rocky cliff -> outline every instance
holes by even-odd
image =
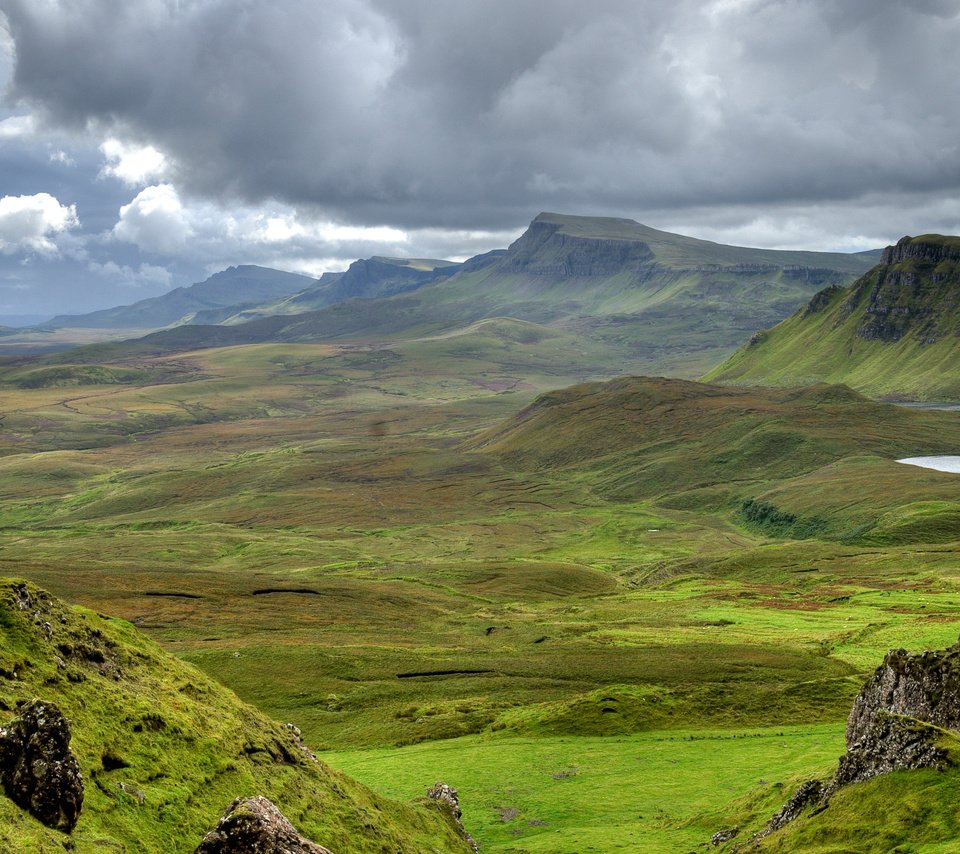
[[[960,733],[960,647],[959,643],[945,650],[912,654],[902,649],[892,650],[862,688],[849,715],[845,736],[846,752],[840,759],[837,771],[829,781],[812,780],[804,783],[749,844],[755,844],[804,815],[811,818],[829,808],[831,798],[844,787],[892,772],[931,768],[943,771],[955,764],[951,749]]]
[[[725,362],[706,375],[705,379],[756,385],[800,385],[818,381],[841,382],[866,393],[915,400],[960,400],[960,238],[937,235],[904,238],[882,252],[880,263],[846,289],[831,286],[818,292],[805,308],[773,328],[753,337]]]

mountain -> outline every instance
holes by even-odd
[[[0,790],[0,850],[21,852],[75,849],[79,851],[192,852],[228,805],[238,796],[268,796],[299,831],[322,845],[341,852],[469,852],[471,848],[443,811],[432,804],[404,804],[384,798],[318,761],[304,746],[294,728],[276,723],[191,666],[166,653],[128,623],[69,606],[26,582],[4,579],[0,583],[0,722],[6,727],[34,698],[57,707],[67,718],[72,736],[69,746],[82,774],[84,794],[78,822],[69,835],[44,825],[12,800],[8,775],[12,758],[6,731],[0,727],[0,772],[8,797]],[[50,804],[53,785],[33,802]],[[435,781],[424,780],[423,791]]]
[[[242,304],[258,304],[264,301],[277,299],[304,289],[315,281],[309,277],[258,266],[244,265],[229,268],[193,285],[174,289],[160,296],[142,300],[132,304],[79,315],[58,315],[45,325],[52,327],[123,328],[139,329],[159,328],[188,320],[198,312]]]
[[[199,312],[189,321],[195,325],[221,323],[234,324],[272,315],[290,315],[323,308],[352,298],[379,298],[414,290],[429,282],[451,275],[463,266],[455,262],[433,259],[404,259],[376,256],[356,261],[344,273],[326,273],[310,287],[280,300],[243,307],[236,306]]]
[[[657,370],[692,376],[703,372],[761,324],[779,321],[826,284],[846,284],[871,266],[869,256],[751,249],[727,246],[655,230],[626,219],[582,217],[543,213],[504,254],[493,254],[466,262],[455,274],[390,297],[366,300],[350,299],[320,310],[289,316],[271,316],[230,327],[201,326],[155,333],[128,347],[126,352],[160,353],[171,350],[257,342],[295,342],[337,339],[382,339],[442,334],[487,318],[506,317],[567,330],[609,351],[610,372]],[[77,351],[75,358],[104,358],[105,351],[98,349],[88,355]]]
[[[816,294],[809,304],[772,329],[759,333],[723,363],[707,374],[706,379],[726,383],[776,385],[796,385],[822,381],[842,382],[871,395],[906,400],[960,400],[960,237],[924,235],[904,238],[884,251],[879,264],[848,288],[829,287]]]

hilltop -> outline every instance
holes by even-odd
[[[247,307],[233,305],[217,310],[198,312],[189,322],[195,325],[212,324],[224,324],[233,325],[262,317],[297,314],[320,309],[350,299],[360,298],[369,299],[391,296],[413,290],[423,285],[457,272],[463,265],[445,260],[373,256],[353,262],[344,273],[326,273],[318,280],[306,288],[280,300]]]
[[[192,852],[235,796],[268,795],[302,833],[338,851],[471,851],[440,810],[425,804],[401,804],[382,797],[316,760],[291,728],[272,721],[195,668],[166,653],[128,623],[66,605],[35,586],[7,578],[0,581],[0,722],[6,724],[18,714],[16,703],[36,698],[57,705],[70,722],[71,748],[79,763],[86,791],[78,823],[70,836],[49,828],[0,793],[0,848],[6,851],[117,850],[132,852]]]
[[[829,287],[817,293],[807,306],[773,328],[754,335],[747,344],[705,376],[707,380],[729,383],[788,386],[819,382],[842,382],[871,395],[906,400],[960,400],[960,347],[956,346],[960,323],[960,237],[925,235],[905,238],[884,250],[880,263],[848,288]]]
[[[669,507],[726,511],[747,527],[773,536],[834,539],[875,543],[953,541],[960,512],[960,487],[954,477],[919,471],[893,462],[923,449],[923,454],[952,453],[960,443],[960,424],[944,413],[919,411],[871,401],[846,386],[822,384],[802,389],[739,388],[659,378],[627,377],[604,383],[590,383],[541,395],[520,413],[474,439],[471,446],[522,470],[580,473],[603,495],[616,500],[656,499]]]

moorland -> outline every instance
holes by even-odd
[[[694,382],[711,357],[728,354],[749,314],[742,305],[718,340],[700,320],[656,330],[664,298],[623,311],[625,287],[613,292],[608,255],[600,268],[559,275],[568,299],[571,278],[604,281],[604,324],[573,322],[583,308],[537,314],[551,299],[543,289],[523,295],[527,316],[465,316],[458,308],[468,285],[442,295],[439,324],[422,320],[432,284],[367,304],[345,303],[312,318],[317,340],[195,340],[207,327],[187,324],[128,345],[103,344],[51,356],[9,359],[0,374],[0,575],[27,578],[66,600],[127,621],[276,720],[293,722],[324,761],[384,795],[409,802],[437,778],[459,787],[466,826],[488,852],[708,850],[711,833],[729,826],[758,830],[802,780],[829,774],[842,750],[845,717],[864,679],[893,646],[917,650],[951,645],[960,628],[960,483],[954,475],[898,464],[899,457],[956,452],[960,439],[957,413],[912,409],[868,398],[844,384],[761,388]],[[804,851],[949,851],[959,832],[955,803],[960,774],[921,771],[890,774],[842,792],[816,822],[769,836],[762,849]],[[323,333],[346,314],[371,318],[372,332]],[[630,331],[640,328],[650,341],[682,328],[683,346],[639,346]],[[709,273],[719,300],[735,274],[714,256]],[[655,365],[672,378],[632,376]]]

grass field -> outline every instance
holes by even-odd
[[[761,826],[800,778],[827,773],[842,749],[842,723],[860,684],[890,647],[943,647],[960,634],[960,563],[956,551],[960,482],[955,477],[891,463],[899,455],[944,452],[960,444],[956,413],[913,411],[870,402],[841,388],[761,392],[658,380],[582,386],[535,400],[540,392],[603,375],[601,355],[591,375],[563,333],[513,321],[489,321],[458,334],[375,346],[261,345],[128,360],[103,367],[110,374],[37,375],[36,363],[12,365],[0,377],[0,575],[28,577],[66,599],[126,619],[278,720],[294,722],[330,763],[389,795],[411,798],[436,777],[461,789],[466,824],[488,851],[689,851],[731,821]]]

